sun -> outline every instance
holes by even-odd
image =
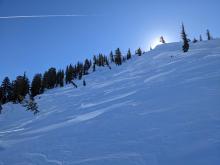
[[[150,41],[150,45],[153,50],[156,46],[163,44],[160,42],[160,38],[162,35],[159,36],[158,34],[157,36],[151,37],[154,38]],[[170,42],[170,38],[167,36],[163,36],[164,39],[166,43],[169,43]]]
[[[160,37],[156,37],[149,43],[151,44],[151,48],[153,48],[153,49],[158,45],[162,44],[160,41]]]

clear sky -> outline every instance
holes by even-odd
[[[30,78],[36,73],[41,73],[52,66],[58,68],[64,68],[67,64],[76,62],[93,56],[93,54],[103,53],[108,55],[111,50],[115,50],[119,46],[124,53],[129,47],[133,51],[140,46],[143,50],[148,50],[151,45],[155,46],[155,42],[161,34],[169,42],[180,41],[180,25],[183,20],[186,30],[190,38],[197,37],[201,34],[205,37],[205,32],[208,27],[214,37],[220,37],[220,23],[219,19],[220,15],[220,0],[0,0],[0,81],[7,75],[13,80],[17,75],[21,75],[25,70]],[[10,19],[4,17],[11,16],[26,16],[49,15],[67,15],[69,14],[83,15],[85,16],[59,17],[54,17],[16,18]]]

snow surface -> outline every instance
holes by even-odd
[[[112,66],[112,71],[107,68],[100,69],[86,77],[87,86],[83,88],[82,81],[76,81],[80,88],[76,89],[71,85],[67,85],[63,88],[59,88],[48,91],[42,95],[36,97],[40,112],[36,117],[30,112],[25,111],[24,106],[9,104],[3,106],[3,112],[0,116],[0,165],[117,165],[220,165],[220,39],[192,44],[188,53],[182,54],[181,49],[181,43],[174,43],[161,45],[140,57],[136,57],[119,67]]]

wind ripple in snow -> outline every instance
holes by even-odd
[[[39,157],[37,159],[38,161],[42,158],[44,162],[45,165],[45,163],[48,164],[48,163],[51,164],[63,165],[63,163],[61,161],[49,159],[47,155],[40,153],[27,153],[26,155],[29,157],[31,157],[31,159],[36,159],[34,158]]]
[[[66,126],[70,125],[70,124],[83,122],[94,118],[99,116],[109,110],[120,107],[126,105],[132,101],[127,101],[117,104],[115,104],[106,108],[105,108],[91,112],[85,114],[79,115],[63,122],[58,123],[56,124],[52,124],[46,127],[45,127],[31,131],[24,133],[23,133],[24,135],[40,133],[50,131]]]
[[[99,105],[113,101],[121,99],[127,97],[136,93],[136,91],[132,91],[132,92],[127,93],[111,98],[97,103],[93,103],[81,104],[81,108],[87,108]]]
[[[109,162],[113,162],[118,159],[119,160],[123,160],[127,162],[131,162],[129,164],[132,162],[134,162],[138,164],[144,164],[144,162],[141,154],[135,153],[113,153],[115,154],[110,154],[97,157],[88,158],[72,162],[70,163],[73,164],[85,164],[83,163],[96,164],[100,161],[101,162],[105,161],[106,163]],[[152,161],[151,163],[155,164],[154,162],[156,161]]]
[[[153,76],[149,77],[143,81],[145,82],[143,83],[147,83],[151,81],[166,75],[168,75],[176,70],[172,70],[170,71],[159,73]]]

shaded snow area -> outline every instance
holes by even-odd
[[[38,104],[40,112],[36,115],[26,111],[21,105],[8,104],[3,106],[3,112],[0,116],[0,165],[117,165],[220,165],[220,39],[192,44],[188,53],[181,53],[181,43],[174,43],[161,45],[139,57],[135,56],[120,67],[111,64],[112,69],[98,67],[97,71],[85,77],[87,86],[83,87],[82,81],[75,81],[80,88],[74,89],[72,85],[47,91],[34,99]]]

